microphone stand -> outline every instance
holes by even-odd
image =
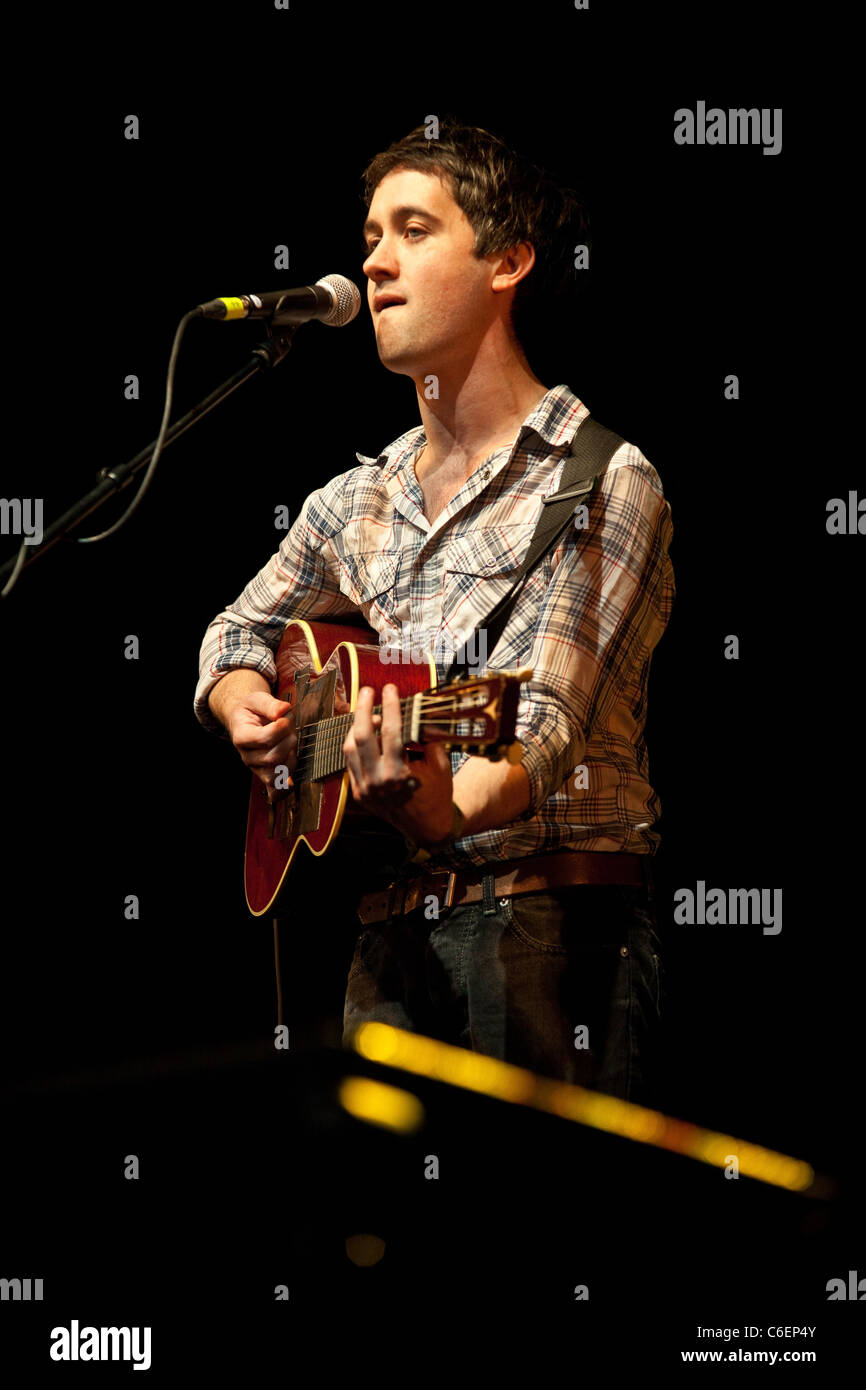
[[[22,563],[21,570],[31,564],[61,539],[80,521],[130,484],[136,475],[149,462],[156,444],[155,440],[127,463],[111,468],[102,468],[97,476],[101,481],[89,492],[78,500],[59,518],[43,531],[43,540],[38,547],[26,547],[33,552]],[[163,450],[258,372],[274,366],[288,354],[298,323],[282,324],[278,327],[279,337],[272,337],[270,320],[267,325],[268,338],[253,349],[252,359],[191,409],[188,413],[167,429],[163,443]],[[15,555],[0,568],[0,590],[4,587],[17,562],[17,550]]]

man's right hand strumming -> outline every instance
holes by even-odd
[[[287,702],[277,699],[271,692],[269,684],[260,673],[247,669],[239,669],[228,673],[212,690],[208,701],[210,709],[225,727],[242,760],[266,788],[269,802],[277,801],[288,794],[289,788],[274,788],[277,768],[284,765],[292,775],[297,762],[297,739],[293,712]]]

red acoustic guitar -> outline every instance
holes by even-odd
[[[276,656],[278,697],[292,705],[298,737],[297,760],[290,793],[272,805],[261,782],[253,776],[246,835],[245,888],[248,907],[254,916],[264,915],[276,902],[299,844],[304,843],[315,856],[323,856],[335,839],[345,812],[355,813],[342,748],[354,714],[333,714],[338,696],[353,712],[361,686],[373,686],[377,703],[385,684],[394,683],[400,692],[405,746],[410,751],[432,741],[473,754],[519,761],[523,750],[514,738],[520,683],[531,679],[531,670],[490,674],[437,688],[435,662],[384,662],[377,635],[369,628],[295,620],[287,624]]]

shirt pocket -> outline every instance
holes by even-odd
[[[400,557],[400,551],[370,551],[344,554],[339,558],[340,572],[340,590],[361,609],[370,625],[379,630],[391,621],[396,602],[396,589]]]
[[[471,629],[488,616],[491,610],[510,589],[528,550],[536,526],[533,522],[480,528],[451,542],[445,560],[443,618],[453,630]],[[540,595],[544,591],[543,561],[524,585],[517,605],[531,604],[533,590],[537,589]]]

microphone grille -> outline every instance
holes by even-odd
[[[335,305],[328,315],[319,321],[329,326],[343,326],[355,318],[361,307],[361,294],[356,284],[342,275],[334,274],[322,278],[315,283],[325,287],[332,293]]]

